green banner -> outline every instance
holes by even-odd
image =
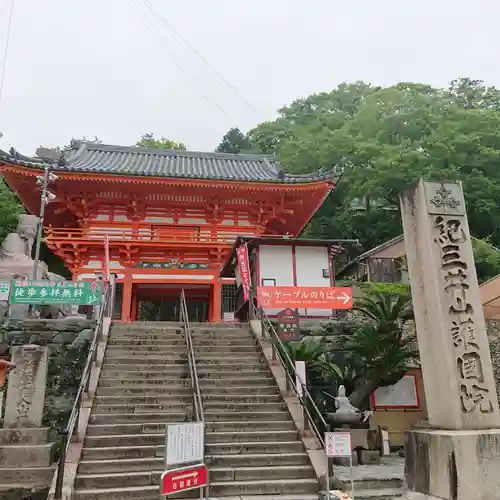
[[[98,305],[101,303],[103,291],[103,281],[88,282],[84,281],[62,281],[58,282],[50,281],[38,281],[16,280],[12,282],[10,294],[10,304],[29,304],[48,305],[52,304],[71,305]]]
[[[137,268],[144,269],[204,269],[208,269],[209,265],[205,263],[185,263],[174,261],[169,262],[140,262],[137,266]]]

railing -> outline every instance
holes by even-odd
[[[98,314],[92,342],[90,346],[85,366],[81,376],[81,381],[74,402],[72,410],[65,429],[62,435],[60,456],[57,468],[57,472],[54,498],[58,500],[62,498],[62,493],[66,461],[70,445],[72,444],[73,440],[78,441],[80,437],[78,435],[78,424],[83,401],[88,397],[90,380],[92,369],[96,366],[98,351],[98,347],[103,337],[103,331],[104,319],[112,317],[114,301],[115,285],[114,276],[112,276],[112,281],[106,284],[101,305]]]
[[[217,228],[213,230],[210,226],[201,226],[195,229],[180,226],[176,228],[165,228],[150,226],[141,226],[137,228],[127,228],[116,226],[110,222],[107,227],[94,226],[87,228],[54,228],[49,226],[45,228],[45,239],[48,243],[52,241],[63,242],[71,242],[81,239],[91,242],[95,240],[97,244],[101,244],[107,236],[111,245],[115,242],[140,243],[146,244],[167,242],[176,243],[215,243],[232,245],[237,236],[256,236],[251,227],[235,229],[223,228]],[[284,235],[265,235],[266,238],[282,239]]]
[[[189,320],[186,299],[184,290],[182,289],[180,301],[180,320],[183,326],[184,334],[188,355],[188,363],[191,383],[193,394],[193,401],[194,419],[198,422],[204,422],[204,417],[203,404],[200,390],[192,339],[192,329]]]
[[[251,288],[250,293],[250,319],[260,319],[262,330],[262,336],[267,336],[272,345],[272,352],[273,360],[279,359],[286,375],[286,385],[287,389],[293,388],[302,407],[304,419],[304,427],[306,430],[312,428],[323,448],[325,447],[324,437],[324,433],[329,431],[329,427],[311,395],[307,387],[307,383],[296,370],[294,361],[291,359],[285,346],[279,337],[273,324],[265,313],[263,308],[257,307],[255,302],[253,290]]]

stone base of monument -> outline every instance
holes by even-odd
[[[52,458],[52,445],[48,443],[48,428],[24,428],[22,429],[0,429],[0,487],[7,485],[12,486],[37,487],[50,485],[55,470],[51,466]]]
[[[407,431],[405,438],[405,480],[409,491],[408,498],[420,498],[424,500],[430,500],[434,498],[449,500],[500,500],[500,429],[488,430],[470,430],[456,431],[425,429]],[[420,493],[420,496],[412,496],[412,492]]]

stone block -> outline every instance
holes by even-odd
[[[10,373],[6,403],[4,421],[4,428],[32,428],[41,427],[45,397],[48,362],[48,351],[47,347],[32,345],[12,347],[12,361],[16,363],[16,368]]]
[[[358,450],[358,461],[360,465],[380,465],[381,462],[380,453],[378,450]]]
[[[374,450],[379,449],[379,435],[378,430],[374,429],[350,429],[349,432],[351,436],[351,443],[352,449],[361,448],[370,450]]]
[[[34,445],[47,444],[49,428],[22,428],[24,429],[16,428],[12,429],[0,429],[0,445]]]
[[[52,446],[50,443],[45,445],[15,445],[0,446],[0,467],[10,468],[49,467],[51,464],[51,456]]]
[[[465,430],[461,431],[435,430],[409,430],[405,436],[405,473],[407,485],[410,491],[447,500],[500,500],[500,429],[488,430]]]
[[[334,465],[340,466],[344,466],[349,467],[350,465],[350,461],[349,457],[334,457],[333,460]],[[352,456],[352,465],[357,467],[358,463],[358,456],[357,452],[353,452],[351,456]]]

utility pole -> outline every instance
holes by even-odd
[[[38,268],[40,257],[40,250],[43,231],[45,210],[47,203],[54,199],[55,195],[48,190],[49,184],[50,182],[54,182],[58,177],[50,172],[50,169],[47,165],[44,170],[44,175],[37,177],[37,185],[42,185],[40,204],[40,211],[35,244],[35,254],[32,275],[33,282],[38,279]]]

